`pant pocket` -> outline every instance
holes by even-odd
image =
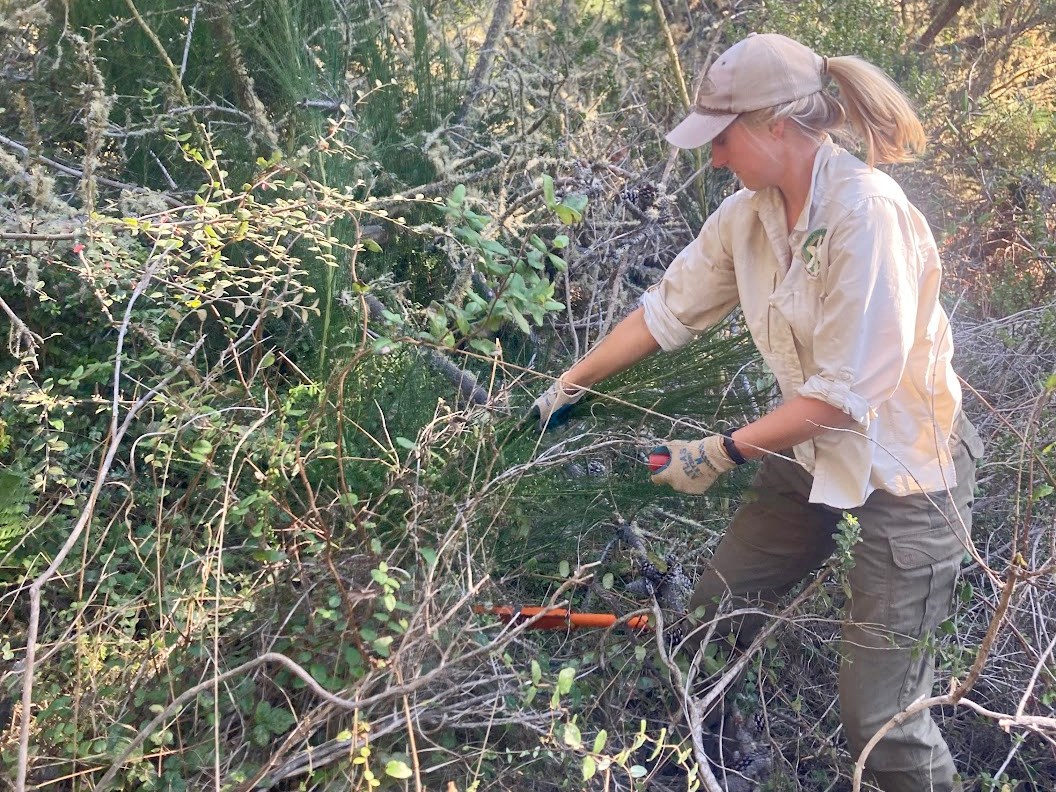
[[[891,628],[896,633],[916,639],[934,630],[951,612],[953,595],[963,547],[955,532],[944,527],[919,533],[889,538],[891,554],[894,567],[891,591],[892,600],[890,604]]]

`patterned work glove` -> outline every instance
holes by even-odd
[[[554,428],[565,422],[573,405],[582,399],[587,391],[581,388],[577,388],[570,392],[560,379],[552,383],[550,387],[534,401],[529,410],[529,414],[538,416],[540,429],[545,430]]]
[[[667,445],[655,448],[653,454],[667,452],[671,460],[650,478],[652,482],[658,484],[667,484],[677,491],[689,494],[702,494],[710,488],[720,475],[734,468],[736,464],[725,450],[723,436],[716,434],[700,440],[687,442],[671,441]]]

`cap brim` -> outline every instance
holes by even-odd
[[[683,121],[666,135],[666,141],[679,148],[686,149],[698,148],[710,142],[737,118],[737,114],[704,114],[693,111]]]

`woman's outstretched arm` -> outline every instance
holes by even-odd
[[[561,380],[567,388],[591,386],[626,369],[660,349],[659,345],[650,332],[645,322],[644,308],[639,307],[625,318],[593,349],[562,376]]]

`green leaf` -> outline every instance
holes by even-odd
[[[584,781],[591,779],[596,773],[597,767],[595,759],[589,755],[583,757],[582,773]]]
[[[465,185],[460,183],[454,187],[448,201],[449,205],[456,207],[460,207],[464,201],[466,196],[466,189]]]
[[[562,249],[566,247],[569,243],[569,237],[564,234],[560,234],[555,237],[552,243],[553,248],[558,249]]]
[[[260,723],[256,723],[251,730],[250,737],[252,743],[258,747],[263,748],[267,746],[271,741],[271,734],[267,727]]]
[[[527,335],[531,332],[530,327],[525,318],[519,309],[512,305],[508,305],[507,308],[510,315],[523,333]]]
[[[498,349],[492,340],[477,338],[470,341],[470,346],[474,349],[487,355],[494,355]]]
[[[575,679],[576,669],[570,666],[562,668],[558,675],[557,692],[562,695],[567,694],[571,689]]]
[[[411,777],[413,772],[404,761],[393,759],[388,762],[385,768],[385,774],[396,779],[406,779]]]
[[[560,204],[553,208],[563,224],[570,225],[581,220],[588,201],[587,196],[580,194],[573,194],[565,197]]]
[[[387,355],[393,351],[393,347],[397,344],[390,338],[386,338],[383,336],[375,340],[373,350],[375,355]]]
[[[526,252],[526,260],[533,269],[542,271],[544,267],[542,258],[544,253],[533,249]]]
[[[580,730],[576,724],[570,722],[565,724],[563,736],[564,743],[574,749],[579,749],[582,745],[582,738]]]
[[[602,579],[602,585],[605,590],[611,590],[614,584],[614,575],[610,572],[604,575]]]
[[[1054,492],[1053,486],[1047,483],[1043,483],[1036,487],[1032,493],[1032,497],[1034,500],[1038,500],[1046,498]]]
[[[562,560],[559,564],[558,572],[559,576],[563,578],[568,577],[570,570],[570,566],[568,560]]]
[[[392,636],[382,636],[373,641],[371,645],[377,654],[383,657],[389,657],[391,644],[394,640]]]
[[[455,309],[452,311],[456,326],[463,335],[470,335],[471,331],[471,326],[464,310]]]
[[[640,765],[634,765],[629,768],[629,773],[632,777],[636,779],[644,777],[648,772],[646,768]]]
[[[581,218],[581,214],[572,209],[563,205],[559,205],[553,208],[561,223],[565,225],[570,225],[578,222]]]
[[[254,721],[255,727],[261,728],[274,735],[279,735],[288,731],[296,721],[295,717],[287,710],[281,707],[273,707],[266,701],[261,700],[257,704],[254,711]]]
[[[582,214],[588,205],[588,199],[586,195],[577,193],[575,194],[570,194],[563,199],[562,204],[576,212]]]
[[[593,753],[600,754],[604,749],[607,739],[607,731],[603,728],[597,735],[593,744]]]
[[[547,207],[552,210],[556,207],[557,204],[555,196],[553,178],[547,174],[542,175],[542,186],[544,201]]]
[[[531,677],[533,685],[538,685],[541,678],[541,667],[538,661],[534,657],[531,661]]]
[[[427,547],[420,547],[419,552],[426,564],[426,565],[431,567],[435,565],[437,560],[437,554],[434,549]]]
[[[655,740],[655,747],[648,757],[648,761],[652,762],[656,760],[664,748],[664,744],[667,731],[667,727],[663,727]]]

